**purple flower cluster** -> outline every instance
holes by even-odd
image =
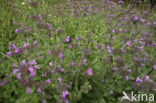
[[[13,55],[27,53],[25,52],[31,49],[35,49],[33,48],[37,47],[37,41],[35,40],[33,44],[26,43],[25,42],[23,47],[17,47],[14,43],[13,45],[10,41],[9,44],[9,50],[11,51],[7,52],[6,53],[7,56]]]
[[[34,75],[35,77],[35,69],[40,69],[39,64],[38,66],[36,60],[29,61],[27,64],[24,59],[23,61],[22,59],[22,63],[19,65],[15,65],[14,63],[14,67],[17,69],[13,69],[13,74],[16,74],[18,71],[18,74],[16,75],[17,79],[21,80],[19,79],[21,79],[21,75],[24,74],[28,74],[26,75],[31,74],[29,75],[33,77]]]

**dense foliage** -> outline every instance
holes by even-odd
[[[109,0],[73,0],[40,0],[36,1],[26,0],[10,0],[8,1],[2,0],[3,5],[0,8],[0,12],[4,12],[0,16],[0,27],[1,25],[0,33],[1,42],[0,53],[0,103],[81,103],[120,103],[123,95],[122,92],[125,91],[129,94],[132,90],[136,93],[140,92],[149,94],[150,93],[156,93],[156,58],[156,19],[155,11],[152,12],[148,9],[138,9],[129,4],[124,5],[124,1],[120,0],[117,3]]]

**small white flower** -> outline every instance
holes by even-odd
[[[25,5],[25,2],[22,2],[22,5]]]

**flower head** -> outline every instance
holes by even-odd
[[[91,76],[92,74],[92,68],[88,68],[86,72],[87,72],[87,74]]]
[[[87,60],[86,58],[83,58],[83,61],[84,63],[88,61]]]
[[[11,52],[6,52],[6,55],[9,56],[13,53]]]
[[[142,82],[142,78],[141,80],[140,77],[137,77],[136,80],[136,82]]]
[[[68,48],[72,48],[72,44],[70,44],[69,43]]]
[[[20,70],[18,69],[13,69],[13,74],[14,74],[18,71]]]
[[[63,57],[63,53],[61,53],[59,54],[62,59]]]
[[[70,36],[67,36],[65,40],[67,42],[71,41],[70,40]]]
[[[129,77],[127,75],[126,78],[127,82],[129,79]]]
[[[51,73],[54,73],[55,72],[53,68],[51,71]]]
[[[110,94],[113,94],[113,90],[112,91],[111,89]]]
[[[60,76],[57,80],[61,83],[61,78]]]
[[[147,74],[145,77],[146,80],[149,80],[149,76]]]
[[[115,67],[111,70],[117,70],[117,68]]]
[[[37,91],[39,94],[41,92],[41,88],[38,88]]]
[[[134,20],[138,20],[138,16],[136,16],[135,15]]]
[[[68,91],[63,91],[62,93],[62,97],[65,98],[67,98],[65,97],[69,94]]]
[[[131,46],[131,41],[127,41],[126,44],[127,45]]]
[[[152,66],[154,67],[152,68],[156,69],[156,64]]]
[[[21,77],[21,73],[17,74],[17,79],[20,79]]]
[[[118,1],[118,3],[122,3],[121,4],[125,2],[123,0],[119,0],[121,1]]]
[[[27,89],[27,93],[31,93],[31,88],[28,87]]]

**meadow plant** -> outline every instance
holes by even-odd
[[[140,10],[130,5],[124,8],[124,0],[119,0],[118,2],[114,2],[111,0],[65,0],[55,1],[49,0],[26,0],[22,1],[14,0],[17,2],[10,1],[6,1],[13,12],[17,12],[18,17],[12,17],[10,29],[5,29],[9,31],[2,33],[11,33],[9,37],[10,38],[4,37],[1,39],[9,39],[5,46],[0,52],[0,102],[3,103],[76,103],[120,103],[123,95],[121,91],[125,91],[129,92],[132,91],[136,92],[140,91],[144,93],[156,93],[156,87],[155,78],[156,70],[156,37],[155,33],[156,23],[156,16],[153,12],[149,15],[150,10],[146,9]],[[2,27],[6,25],[3,23]],[[3,5],[2,8],[6,8]]]

